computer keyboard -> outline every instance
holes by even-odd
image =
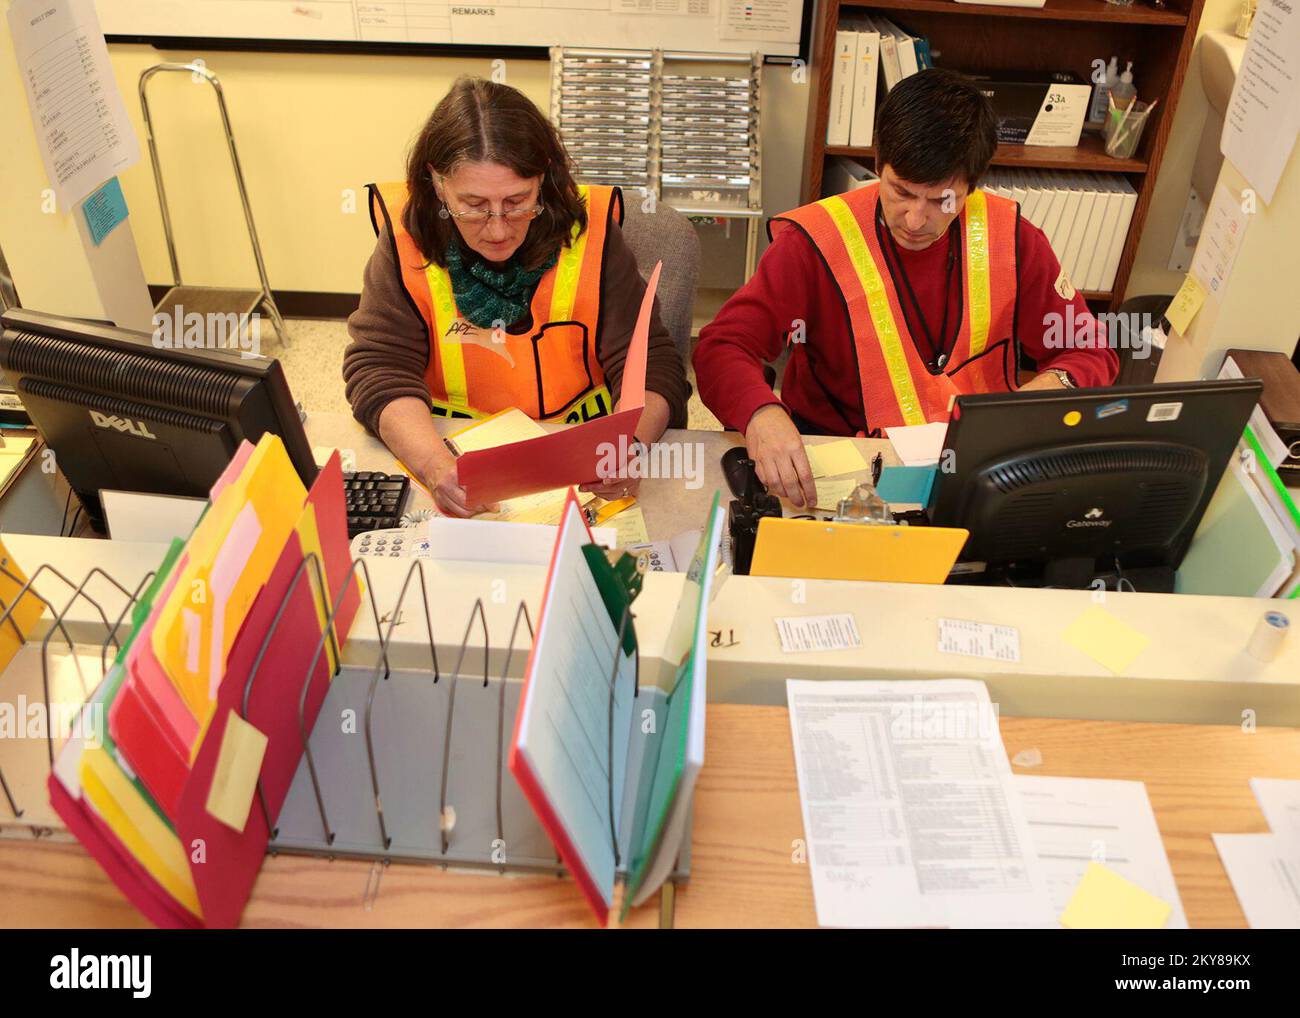
[[[344,473],[344,486],[349,539],[368,531],[398,527],[409,493],[411,483],[406,475],[391,475],[380,472],[357,471]]]

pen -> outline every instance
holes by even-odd
[[[883,456],[878,451],[873,458],[872,463],[872,482],[873,486],[878,485],[883,466]]]

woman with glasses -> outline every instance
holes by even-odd
[[[353,413],[430,489],[441,512],[466,517],[487,507],[468,505],[456,475],[455,461],[433,426],[434,417],[479,418],[516,406],[535,419],[576,424],[618,410],[621,373],[645,286],[620,230],[623,203],[618,188],[575,184],[568,157],[555,130],[536,106],[516,89],[481,79],[461,78],[436,107],[410,152],[405,183],[371,187],[371,218],[379,239],[365,271],[361,303],[348,322],[351,339],[342,369]],[[667,426],[684,427],[688,389],[682,362],[655,306],[649,337],[645,406],[635,437],[644,444],[657,440]],[[582,488],[610,498],[634,494],[635,478],[593,479]]]

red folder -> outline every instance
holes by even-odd
[[[457,459],[457,479],[466,491],[469,505],[494,503],[504,499],[595,481],[607,449],[629,450],[644,406],[649,324],[662,263],[658,263],[649,280],[624,365],[619,398],[620,412],[509,445],[465,453]]]

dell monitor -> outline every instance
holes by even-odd
[[[266,431],[279,435],[303,483],[310,486],[319,471],[279,362],[226,351],[159,347],[150,334],[15,308],[0,316],[0,367],[36,427],[57,457],[57,464],[97,530],[105,529],[99,491],[111,489],[205,498],[243,440],[255,443]]]
[[[956,399],[927,510],[931,524],[967,528],[971,535],[961,555],[962,562],[985,564],[984,581],[1070,587],[1094,587],[1099,579],[1111,588],[1126,580],[1138,590],[1173,591],[1175,573],[1263,390],[1257,378],[1093,389],[1075,389],[961,396]]]

